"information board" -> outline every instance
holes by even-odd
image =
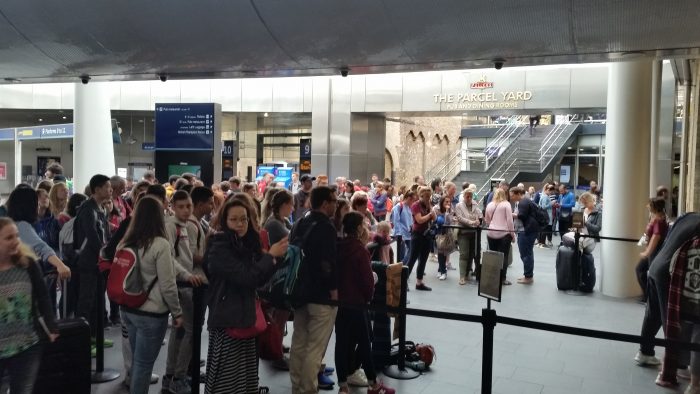
[[[155,104],[155,140],[157,150],[213,150],[215,129],[215,103],[198,103],[196,104]]]
[[[504,253],[488,250],[482,252],[482,261],[480,277],[478,288],[478,295],[482,297],[501,302],[502,282],[501,274],[504,261]]]
[[[300,139],[300,149],[299,174],[309,174],[311,171],[311,139]]]

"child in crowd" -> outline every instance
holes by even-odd
[[[391,235],[391,225],[386,221],[382,221],[377,224],[377,229],[372,239],[373,242],[378,244],[378,245],[373,254],[372,259],[374,261],[380,261],[386,264],[392,264]]]

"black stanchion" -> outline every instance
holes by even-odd
[[[482,371],[481,394],[491,394],[492,390],[493,357],[493,336],[497,318],[496,311],[491,308],[491,300],[487,298],[487,308],[482,309],[483,342],[482,345]]]
[[[389,365],[384,370],[384,375],[399,380],[406,380],[413,379],[421,375],[420,373],[405,367],[405,352],[407,317],[406,311],[407,307],[407,295],[408,267],[403,267],[401,274],[401,292],[399,309],[400,309],[399,315],[403,320],[403,321],[399,329],[399,345],[397,365]]]
[[[96,277],[97,283],[97,318],[95,323],[96,325],[96,369],[92,372],[91,383],[102,383],[112,381],[116,379],[120,376],[119,372],[113,369],[104,369],[104,325],[105,299],[104,278],[100,272]]]

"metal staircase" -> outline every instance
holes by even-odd
[[[566,151],[566,147],[575,139],[579,124],[562,123],[557,125],[536,127],[531,133],[528,125],[522,127],[518,130],[512,143],[495,158],[488,159],[488,150],[483,151],[483,170],[477,171],[461,171],[453,180],[458,183],[467,182],[477,185],[477,196],[481,198],[487,193],[491,179],[503,179],[507,182],[512,183],[525,174],[530,175],[530,178],[536,178],[541,181]],[[462,151],[460,156],[469,158],[471,153]]]

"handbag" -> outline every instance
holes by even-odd
[[[282,342],[284,333],[280,325],[279,321],[275,321],[274,309],[267,303],[263,310],[263,311],[269,324],[266,330],[258,336],[258,349],[259,357],[264,360],[273,361],[281,360],[284,354]],[[286,319],[284,322],[286,328]]]
[[[256,319],[253,325],[245,328],[227,328],[226,331],[229,336],[236,339],[248,339],[253,338],[263,333],[268,328],[268,324],[263,313],[260,301],[258,298],[255,302],[256,315]]]
[[[440,252],[446,253],[450,253],[456,249],[456,244],[455,239],[452,231],[445,231],[445,232],[436,236],[436,241],[437,247]]]

